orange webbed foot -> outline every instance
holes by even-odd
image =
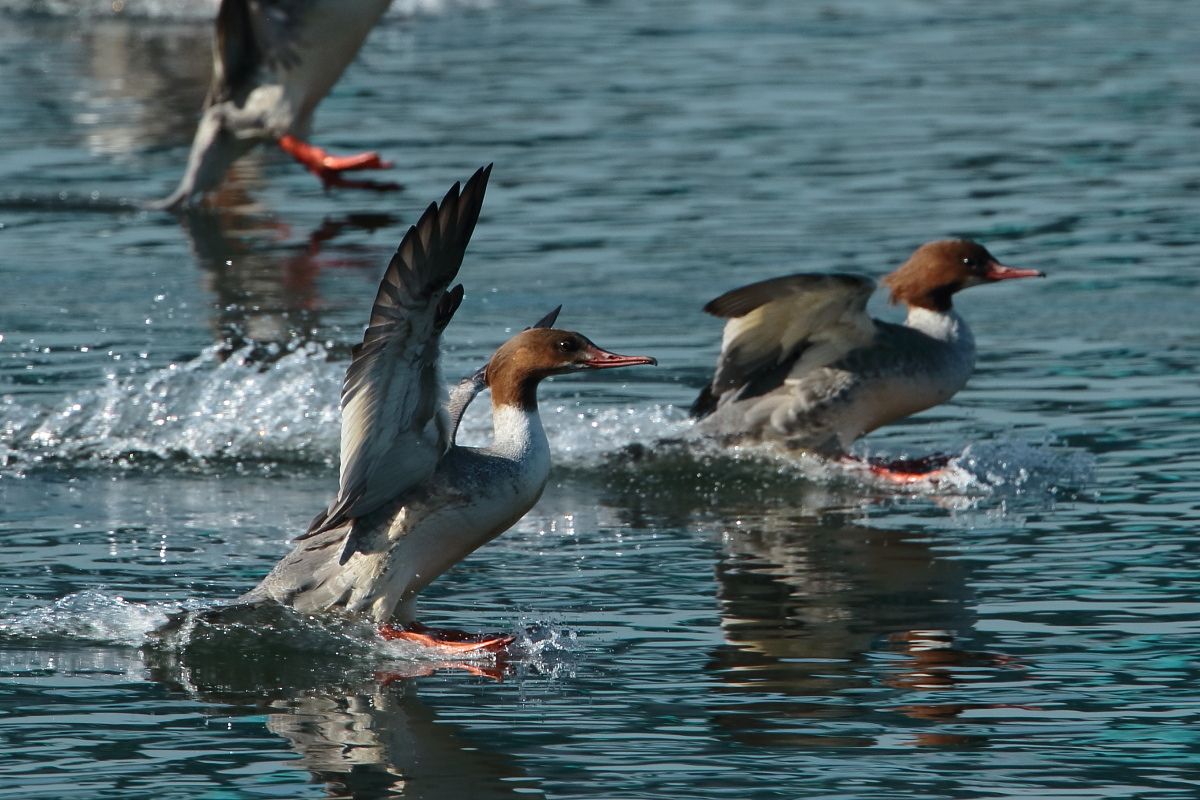
[[[384,169],[394,167],[394,162],[382,160],[378,153],[369,152],[348,156],[333,156],[323,149],[297,139],[289,134],[279,139],[279,146],[321,180],[326,189],[333,187],[367,189],[379,191],[389,191],[401,189],[398,183],[367,180],[353,180],[342,177],[341,172],[376,169]]]
[[[414,622],[406,626],[380,625],[377,630],[382,638],[389,641],[400,640],[411,642],[446,654],[457,655],[476,653],[499,653],[517,638],[513,635],[478,633],[471,633],[454,629],[433,628]]]
[[[844,460],[856,466],[864,468],[875,476],[891,482],[903,485],[921,482],[935,481],[943,475],[951,459],[949,455],[938,453],[916,459],[887,459],[877,458],[861,459],[847,456]]]

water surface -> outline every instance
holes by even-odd
[[[501,797],[1186,798],[1196,796],[1199,464],[1199,109],[1194,90],[1200,6],[1173,1],[973,4],[967,0],[790,2],[410,3],[392,11],[318,113],[314,140],[336,151],[380,150],[406,189],[391,195],[324,193],[306,172],[265,150],[239,163],[211,212],[180,219],[138,208],[174,188],[208,79],[207,5],[140,3],[115,16],[94,5],[0,3],[0,537],[0,795],[27,798]],[[171,614],[228,601],[256,583],[336,485],[338,386],[382,269],[406,227],[455,181],[494,161],[493,182],[461,276],[468,295],[447,336],[447,376],[469,372],[506,338],[562,302],[561,323],[618,352],[655,354],[661,367],[555,379],[540,392],[557,468],[544,498],[524,520],[438,581],[422,596],[426,622],[521,634],[509,661],[449,664],[373,640],[364,630],[289,616],[186,628],[163,643],[152,634]],[[686,434],[685,409],[712,370],[720,326],[698,310],[711,296],[740,284],[801,269],[886,274],[923,241],[951,235],[980,239],[1005,263],[1045,270],[1051,278],[973,289],[959,297],[981,348],[976,376],[952,402],[867,437],[860,453],[955,455],[952,479],[903,493],[809,459],[654,448],[638,459],[626,447]],[[464,438],[486,441],[484,407],[468,417]]]

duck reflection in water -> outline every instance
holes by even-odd
[[[894,494],[872,494],[874,484],[808,479],[760,461],[720,455],[698,457],[681,448],[666,448],[636,461],[612,460],[603,503],[618,510],[629,529],[710,531],[720,541],[720,555],[715,567],[722,644],[713,650],[707,668],[721,684],[711,713],[714,727],[739,742],[756,746],[876,747],[881,736],[880,714],[901,718],[887,727],[888,744],[894,746],[896,730],[911,732],[906,744],[976,744],[980,738],[937,729],[968,710],[1004,707],[1000,704],[927,701],[919,695],[939,689],[960,693],[1023,668],[1007,656],[964,648],[976,626],[970,562],[946,557],[926,528],[900,530],[871,527],[866,514],[874,504],[898,500]]]
[[[120,14],[94,15],[74,25],[35,26],[35,36],[69,37],[71,51],[80,57],[56,61],[53,69],[37,70],[37,82],[29,86],[40,102],[52,107],[77,104],[74,125],[64,125],[55,132],[60,136],[79,136],[78,146],[99,157],[117,157],[128,174],[129,157],[143,157],[148,151],[185,146],[194,131],[196,113],[211,73],[211,33],[195,25]],[[14,19],[6,15],[5,25],[13,25]]]
[[[240,162],[234,166],[208,206],[188,209],[178,215],[213,297],[212,327],[222,360],[236,353],[248,362],[265,363],[313,339],[321,328],[318,313],[321,301],[317,279],[323,270],[333,268],[349,269],[372,273],[378,268],[378,256],[367,249],[353,245],[339,246],[333,253],[327,252],[327,244],[350,231],[370,233],[399,225],[399,217],[386,213],[361,213],[326,219],[297,243],[290,225],[280,221],[269,209],[253,198],[262,179],[252,163]]]
[[[992,704],[910,702],[914,693],[959,688],[1015,665],[1002,655],[962,649],[961,639],[970,634],[975,622],[967,563],[935,556],[928,543],[909,532],[871,528],[834,514],[807,522],[790,513],[771,512],[737,519],[723,534],[725,553],[716,569],[725,644],[716,650],[709,665],[731,692],[787,698],[722,707],[714,719],[732,736],[746,743],[768,745],[787,743],[815,746],[875,746],[868,716],[898,713],[934,727],[971,709],[996,707]],[[959,745],[980,743],[980,737],[930,730],[907,723],[895,727],[912,729],[909,745]],[[906,702],[893,704],[896,695],[882,687],[903,691]]]
[[[160,647],[148,651],[152,678],[174,692],[213,706],[207,714],[219,718],[264,718],[267,731],[284,738],[299,757],[294,768],[309,772],[312,782],[323,784],[329,796],[369,800],[395,797],[439,799],[460,797],[501,798],[539,796],[535,785],[508,755],[474,739],[465,728],[438,719],[436,710],[418,696],[418,678],[439,669],[458,668],[474,673],[479,669],[470,662],[387,660],[377,651],[366,650],[362,639],[349,635],[342,638],[325,626],[315,626],[280,606],[268,631],[264,629],[261,611],[249,616],[242,625],[228,619],[216,625],[201,619]],[[463,691],[480,678],[464,677]],[[232,648],[240,654],[236,660],[228,657]]]

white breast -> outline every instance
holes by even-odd
[[[386,537],[392,543],[380,575],[363,583],[361,595],[350,606],[368,610],[379,621],[411,615],[409,604],[423,588],[470,553],[508,529],[531,509],[540,497],[549,476],[550,449],[537,412],[504,406],[494,409],[494,442],[489,448],[454,448],[428,484],[428,495],[408,502],[392,520]],[[370,560],[369,554],[354,557]]]

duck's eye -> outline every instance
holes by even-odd
[[[976,266],[976,260],[972,257],[964,257],[962,260],[963,264],[969,267],[973,267]]]
[[[558,349],[564,352],[575,352],[579,350],[579,343],[573,339],[563,339],[558,341],[556,345]]]

